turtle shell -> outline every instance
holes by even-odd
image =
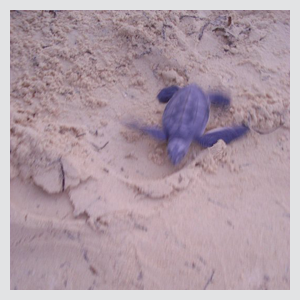
[[[181,138],[187,140],[192,140],[197,135],[202,135],[204,131],[209,118],[210,101],[201,89],[196,84],[191,84],[178,90],[169,101],[165,109],[163,116],[163,127],[168,139],[177,138]]]

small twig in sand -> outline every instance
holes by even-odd
[[[211,22],[208,22],[204,24],[200,30],[200,32],[198,38],[199,42],[201,40],[204,33],[204,31],[206,28],[210,23]]]
[[[190,31],[192,32],[188,32],[187,35],[189,36],[194,34],[198,32],[196,31]]]
[[[61,169],[62,179],[62,192],[64,192],[65,188],[65,174],[63,166],[61,159],[60,157],[59,161]]]
[[[230,26],[232,23],[232,18],[230,15],[229,17],[225,16],[218,16],[215,20],[206,22],[202,27],[200,30],[199,37],[198,35],[198,40],[201,40],[203,35],[204,31],[209,24],[213,25],[214,26],[218,26],[212,31],[224,31],[225,34],[229,35],[234,37],[231,33],[226,30],[225,27],[230,27]]]
[[[95,148],[95,150],[98,152],[106,147],[109,142],[108,140],[104,145],[100,147],[97,145],[93,143],[90,144]]]
[[[166,27],[171,28],[172,28],[172,26],[167,24],[163,24],[162,31],[162,36],[165,41],[166,35],[165,37],[166,32],[165,34],[166,28]]]
[[[230,16],[229,15],[228,20],[227,26],[229,27],[231,25],[232,21],[232,17]]]
[[[211,275],[207,282],[206,283],[203,289],[206,290],[207,286],[211,283],[215,272],[215,270],[213,270]]]
[[[100,150],[101,150],[106,147],[109,142],[108,140],[101,148],[100,146]]]

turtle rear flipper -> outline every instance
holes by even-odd
[[[229,105],[230,103],[230,98],[225,95],[224,95],[220,93],[209,93],[208,96],[210,101],[212,105],[216,106],[225,107]]]
[[[194,138],[201,146],[206,147],[210,147],[212,146],[220,139],[224,141],[227,144],[236,139],[239,138],[245,134],[249,129],[247,126],[243,125],[239,126],[219,128],[209,131],[205,134],[199,137]]]
[[[157,96],[159,102],[163,103],[167,103],[179,89],[179,87],[174,85],[169,87],[168,87],[161,90]]]

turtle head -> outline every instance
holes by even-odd
[[[176,165],[181,162],[184,157],[187,153],[191,142],[185,140],[181,138],[172,138],[168,143],[168,148],[167,146],[168,152],[168,154],[172,163],[175,165]]]

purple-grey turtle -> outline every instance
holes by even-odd
[[[190,146],[194,140],[204,147],[212,147],[220,138],[227,144],[236,139],[244,135],[249,129],[246,125],[236,125],[229,127],[218,128],[204,133],[207,124],[209,119],[210,105],[225,107],[231,103],[229,98],[220,93],[210,93],[207,95],[195,84],[191,84],[181,88],[174,86],[167,87],[161,90],[157,97],[160,103],[168,103],[164,111],[162,121],[163,128],[145,126],[135,123],[127,124],[131,127],[162,141],[167,141],[168,154],[171,161],[174,165],[180,163],[187,153]]]

